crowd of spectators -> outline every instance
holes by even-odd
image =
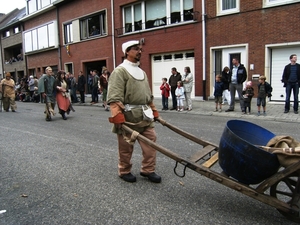
[[[16,101],[29,102],[36,102],[36,103],[40,102],[40,96],[38,92],[38,79],[34,76],[30,75],[32,76],[26,76],[22,78],[19,77],[15,87],[16,93]]]
[[[21,53],[16,56],[18,57],[12,57],[8,60],[5,60],[5,64],[12,64],[14,62],[23,61],[23,56]]]

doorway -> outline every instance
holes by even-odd
[[[92,93],[91,82],[91,71],[96,70],[98,71],[98,76],[100,76],[102,71],[102,68],[105,67],[106,67],[106,60],[102,60],[98,61],[88,62],[84,63],[84,67],[82,68],[85,68],[83,72],[86,74],[86,81],[87,87],[86,92],[87,94],[91,94]]]

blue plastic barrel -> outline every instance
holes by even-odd
[[[246,121],[236,120],[231,120],[227,122],[222,135],[219,146],[219,163],[224,172],[228,175],[242,183],[247,184],[257,184],[276,173],[280,166],[276,155],[256,147],[256,145],[262,145],[264,146],[276,135],[271,132],[255,124]]]

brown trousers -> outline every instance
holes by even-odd
[[[45,111],[44,111],[46,115],[46,118],[51,117],[51,115],[55,115],[54,109],[56,104],[57,103],[48,103],[49,111],[48,110],[47,105],[46,107],[46,102],[45,105]],[[50,113],[48,112],[50,111]]]
[[[3,97],[2,102],[3,100],[3,109],[5,110],[9,110],[9,107],[11,107],[11,110],[16,110],[17,108],[17,106],[15,102],[15,97]]]
[[[117,133],[119,152],[119,157],[118,170],[119,176],[130,173],[131,171],[132,166],[131,159],[133,151],[134,146],[129,144],[123,139],[123,135]],[[155,171],[156,159],[156,150],[150,146],[138,140],[142,150],[143,157],[141,169],[141,172],[146,173],[146,174],[151,173]],[[156,134],[154,128],[147,128],[144,132],[140,133],[144,136],[154,142],[156,141]],[[129,139],[131,135],[127,134]]]

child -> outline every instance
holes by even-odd
[[[162,98],[162,108],[163,106],[162,110],[168,110],[168,98],[170,94],[170,87],[168,83],[167,82],[167,78],[162,78],[162,83],[160,87]]]
[[[263,115],[266,116],[266,98],[267,96],[270,97],[272,96],[271,93],[273,89],[270,84],[265,81],[266,79],[266,77],[264,76],[260,76],[259,78],[258,91],[257,104],[258,110],[258,114],[256,115],[260,116],[260,110],[261,104],[263,107]]]
[[[183,86],[182,81],[178,81],[177,83],[177,87],[175,91],[175,94],[177,98],[177,111],[183,111],[183,100],[185,99],[184,92],[184,87],[183,89],[182,84]]]
[[[243,114],[248,114],[250,114],[251,110],[251,102],[252,98],[254,95],[254,90],[252,86],[252,82],[250,81],[249,80],[246,84],[246,86],[244,90],[242,91],[244,103],[244,110]],[[247,107],[248,109],[248,113],[247,112]]]
[[[214,112],[218,112],[218,104],[219,106],[219,112],[222,112],[222,97],[224,88],[224,84],[221,80],[222,76],[219,74],[217,75],[216,76],[215,81],[214,94],[215,98],[216,108]]]

